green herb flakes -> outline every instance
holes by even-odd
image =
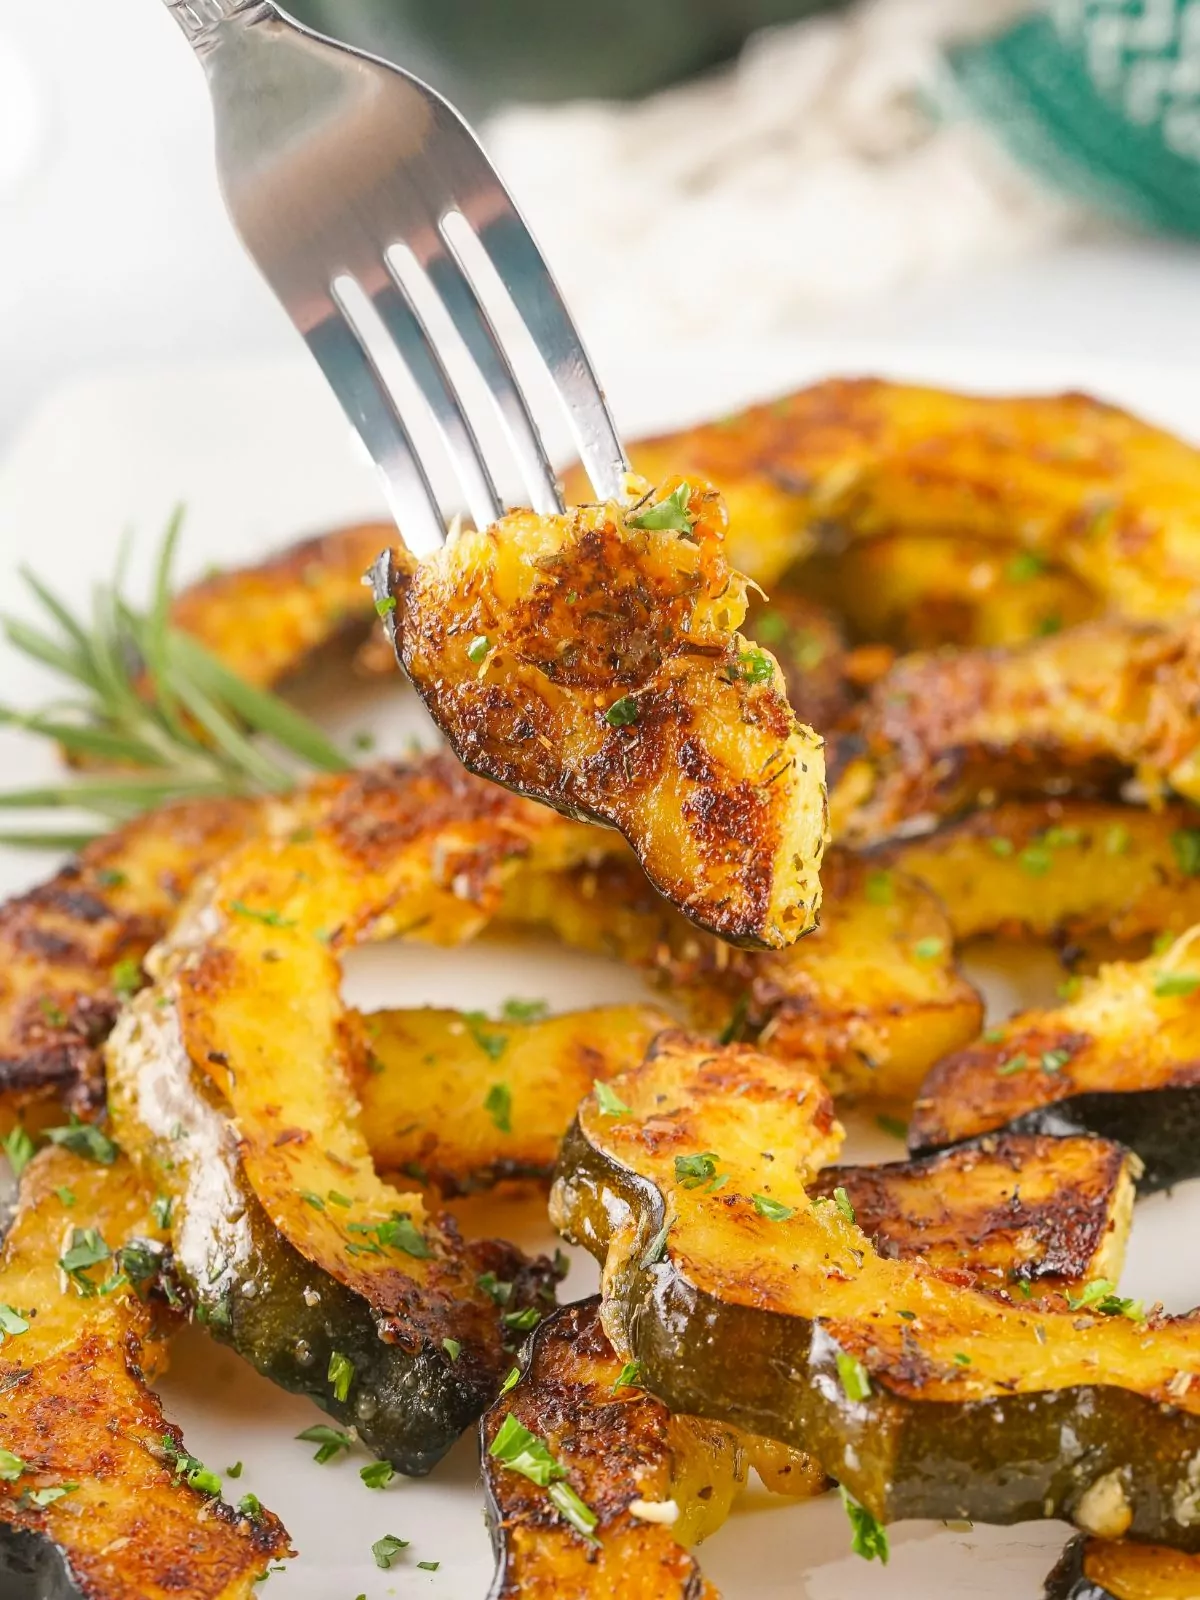
[[[685,533],[690,532],[692,523],[688,508],[691,495],[690,484],[682,481],[670,494],[656,504],[634,516],[628,517],[626,521],[628,527],[646,530],[667,530]]]
[[[852,1534],[852,1549],[855,1554],[868,1560],[878,1559],[883,1565],[887,1565],[890,1553],[887,1532],[881,1523],[842,1487],[840,1491],[842,1502],[851,1526]]]
[[[97,1127],[72,1116],[69,1126],[53,1128],[46,1131],[46,1137],[53,1143],[69,1150],[73,1153],[106,1166],[113,1165],[119,1153],[118,1146]]]
[[[593,1088],[599,1109],[602,1115],[609,1116],[620,1116],[629,1114],[630,1109],[607,1084],[599,1080],[594,1080]]]
[[[855,1211],[845,1188],[838,1185],[834,1190],[833,1196],[836,1206],[846,1221],[852,1224],[856,1222]]]
[[[355,1373],[354,1364],[343,1354],[334,1350],[330,1356],[327,1373],[327,1377],[332,1386],[334,1396],[337,1401],[345,1403],[348,1397]]]
[[[642,1363],[638,1360],[633,1360],[625,1363],[612,1386],[613,1393],[625,1387],[641,1387]]]
[[[320,1464],[324,1464],[340,1454],[350,1451],[352,1442],[348,1434],[324,1424],[318,1424],[308,1428],[296,1436],[299,1441],[315,1443],[319,1446],[312,1459]]]
[[[795,1208],[784,1204],[759,1193],[754,1193],[751,1197],[754,1208],[759,1215],[772,1222],[780,1222],[788,1220],[795,1214]]]
[[[391,1535],[387,1535],[372,1544],[371,1549],[377,1567],[383,1570],[389,1570],[399,1553],[409,1547],[410,1541]]]
[[[631,695],[626,695],[614,702],[605,713],[605,720],[612,728],[621,728],[630,726],[638,722],[639,708],[636,698]]]
[[[490,1087],[484,1100],[484,1107],[498,1131],[510,1135],[512,1131],[511,1113],[512,1109],[512,1094],[508,1085],[501,1082]]]
[[[468,660],[476,665],[482,663],[490,653],[491,645],[487,635],[478,635],[473,638],[467,646],[466,653]]]
[[[380,1490],[385,1488],[394,1480],[396,1473],[390,1462],[386,1460],[377,1460],[363,1466],[360,1470],[359,1476],[365,1486],[373,1490]]]
[[[859,1359],[838,1349],[835,1359],[840,1382],[847,1399],[857,1402],[867,1399],[871,1392],[870,1378],[866,1368]]]

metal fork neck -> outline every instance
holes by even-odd
[[[226,23],[239,23],[249,25],[278,14],[272,0],[164,0],[167,6],[197,52],[202,54],[216,45],[220,31]]]

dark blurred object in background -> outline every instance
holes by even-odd
[[[755,30],[839,7],[843,0],[361,0],[290,0],[289,9],[301,20],[337,38],[382,55],[425,77],[474,117],[505,101],[551,102],[579,97],[634,98],[711,68],[736,56],[745,39]]]

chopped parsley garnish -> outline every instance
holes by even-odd
[[[416,1563],[416,1569],[433,1572],[439,1571],[440,1566],[440,1561],[423,1560]]]
[[[96,881],[102,887],[121,887],[127,885],[129,877],[123,872],[112,869],[100,869],[96,875]]]
[[[353,1203],[351,1199],[338,1191],[331,1190],[327,1193],[327,1198],[329,1202],[343,1208],[347,1208],[351,1207]]]
[[[717,1164],[720,1158],[715,1152],[706,1152],[698,1155],[675,1157],[674,1162],[675,1177],[680,1186],[689,1190],[711,1183],[717,1176]]]
[[[182,1449],[170,1434],[164,1433],[161,1437],[161,1446],[163,1454],[173,1467],[176,1476],[184,1479],[190,1487],[201,1493],[214,1497],[221,1496],[222,1484],[219,1475],[206,1468],[202,1462]]]
[[[1023,870],[1030,875],[1039,877],[1045,875],[1053,865],[1053,857],[1049,848],[1043,843],[1034,842],[1022,850],[1018,859]]]
[[[316,1443],[319,1447],[313,1458],[318,1464],[324,1464],[343,1452],[350,1452],[352,1441],[347,1433],[324,1424],[319,1424],[310,1427],[297,1435],[297,1439],[304,1442]]]
[[[332,1351],[330,1357],[327,1372],[327,1377],[332,1386],[335,1399],[341,1402],[346,1402],[355,1374],[355,1367],[348,1357],[337,1351]]]
[[[944,948],[944,941],[938,937],[927,937],[917,941],[913,948],[916,959],[920,961],[932,961],[941,955]]]
[[[485,1012],[475,1010],[463,1013],[463,1019],[467,1026],[475,1043],[492,1060],[497,1060],[504,1054],[509,1042],[506,1035],[487,1031],[486,1025],[489,1020]]]
[[[988,841],[991,852],[998,857],[1011,857],[1014,852],[1014,846],[1011,840],[1002,836],[993,836]]]
[[[134,1240],[119,1248],[114,1255],[115,1265],[119,1272],[140,1294],[144,1285],[157,1277],[162,1263],[160,1250],[152,1247],[148,1241]]]
[[[1074,974],[1060,982],[1056,990],[1057,996],[1064,1001],[1070,1001],[1078,997],[1083,987],[1083,980],[1081,976]]]
[[[375,602],[375,608],[378,615],[382,618],[387,616],[395,611],[397,603],[395,597],[390,595],[381,598],[377,598]]]
[[[997,1064],[996,1073],[1000,1076],[1009,1076],[1024,1071],[1029,1063],[1026,1053],[1020,1052]]]
[[[76,1197],[74,1191],[67,1186],[57,1186],[54,1192],[61,1203],[68,1209],[73,1208],[76,1203]]]
[[[11,1166],[14,1177],[19,1177],[35,1153],[35,1144],[26,1129],[17,1125],[0,1142]]]
[[[69,1482],[58,1485],[45,1487],[40,1489],[28,1491],[25,1497],[31,1503],[39,1508],[45,1508],[79,1489],[79,1484],[75,1482]]]
[[[409,1546],[410,1541],[391,1535],[387,1535],[372,1544],[371,1549],[376,1565],[383,1570],[389,1570],[398,1554]]]
[[[84,1274],[92,1267],[109,1260],[112,1252],[96,1229],[76,1229],[72,1231],[71,1245],[59,1261],[59,1266],[71,1278],[79,1292],[86,1297],[97,1293],[96,1286]]]
[[[502,1320],[506,1326],[515,1330],[524,1332],[530,1330],[538,1324],[541,1319],[541,1313],[533,1306],[503,1314]]]
[[[53,1143],[68,1149],[75,1154],[106,1166],[112,1166],[119,1153],[118,1146],[97,1127],[72,1116],[70,1125],[46,1130],[46,1137]]]
[[[27,1468],[23,1460],[7,1449],[0,1449],[0,1480],[7,1482],[16,1482]]]
[[[599,1080],[594,1080],[593,1088],[601,1114],[607,1116],[617,1116],[629,1114],[630,1108],[616,1094],[609,1085]]]
[[[1106,830],[1104,841],[1104,850],[1109,855],[1121,855],[1126,853],[1130,847],[1131,837],[1130,830],[1124,824],[1114,824]]]
[[[236,899],[230,902],[230,910],[240,917],[272,928],[283,929],[293,928],[298,925],[295,920],[284,918],[280,912],[273,909],[259,910],[248,907],[243,901]]]
[[[839,1350],[836,1354],[836,1364],[839,1377],[844,1393],[849,1400],[857,1402],[867,1399],[871,1392],[870,1378],[866,1368],[858,1358]]]
[[[363,1466],[360,1470],[359,1476],[366,1487],[375,1490],[384,1489],[392,1482],[396,1475],[395,1470],[388,1460],[377,1460]]]
[[[451,1362],[457,1362],[460,1356],[462,1347],[460,1341],[446,1336],[442,1341],[442,1345]]]
[[[727,1024],[718,1037],[718,1042],[722,1045],[732,1044],[741,1039],[749,1010],[749,995],[743,994],[736,1003]]]
[[[671,1225],[669,1220],[658,1230],[649,1243],[639,1262],[639,1268],[645,1269],[661,1260],[665,1253],[667,1240]]]
[[[887,1532],[881,1523],[842,1487],[840,1491],[843,1504],[852,1529],[852,1551],[867,1560],[877,1559],[885,1566],[888,1562],[890,1552]]]
[[[771,681],[775,672],[774,664],[770,657],[759,649],[739,653],[737,667],[737,676],[744,681],[755,684]]]
[[[878,906],[886,906],[893,903],[894,895],[892,874],[885,870],[876,870],[868,874],[865,886],[866,897],[869,903]]]
[[[497,1305],[507,1305],[511,1299],[513,1291],[513,1283],[505,1281],[498,1280],[494,1272],[488,1271],[478,1276],[476,1280],[477,1286],[484,1292],[488,1294]]]
[[[786,636],[789,630],[787,618],[777,611],[768,610],[761,613],[753,619],[752,630],[756,638],[770,646],[780,643]]]
[[[563,1517],[584,1536],[590,1538],[598,1520],[597,1516],[565,1481],[566,1471],[552,1455],[546,1442],[524,1427],[513,1414],[508,1413],[489,1447],[489,1455],[541,1487],[548,1489],[550,1499]]]
[[[323,1211],[327,1208],[324,1199],[318,1194],[312,1191],[303,1189],[298,1191],[301,1199],[316,1210]]]
[[[67,1022],[66,1014],[59,1005],[47,997],[39,997],[38,1005],[43,1017],[51,1027],[60,1028],[65,1027]]]
[[[417,1259],[428,1259],[433,1253],[426,1239],[408,1217],[397,1216],[379,1225],[376,1230],[376,1235],[383,1246],[397,1249]]]
[[[962,1352],[955,1352],[953,1359],[956,1365],[967,1366],[971,1364],[971,1358],[966,1354]]]
[[[502,1003],[501,1010],[502,1016],[507,1020],[515,1022],[530,1022],[541,1019],[548,1015],[550,1007],[547,1001],[540,999],[509,998]]]
[[[1152,991],[1156,997],[1171,997],[1186,998],[1193,994],[1200,985],[1200,975],[1184,972],[1161,972],[1156,975]]]
[[[876,1124],[882,1132],[903,1141],[907,1139],[908,1131],[907,1124],[899,1118],[886,1114],[879,1114],[876,1118]]]
[[[115,992],[122,998],[130,998],[142,987],[142,972],[141,963],[133,958],[125,958],[115,964],[111,970],[110,977]]]
[[[248,1492],[237,1501],[236,1509],[241,1516],[252,1519],[261,1515],[262,1511],[261,1501],[253,1492]]]
[[[631,695],[626,695],[614,702],[605,713],[605,720],[613,728],[627,727],[637,722],[639,714],[639,707],[636,698]]]
[[[484,1100],[484,1107],[498,1131],[508,1134],[512,1132],[511,1112],[512,1108],[512,1094],[508,1085],[502,1082],[491,1085]]]
[[[1186,876],[1200,876],[1200,828],[1186,828],[1174,831],[1171,836],[1171,847],[1180,871]]]
[[[795,1214],[795,1208],[788,1206],[759,1193],[755,1193],[750,1197],[757,1213],[768,1220],[778,1222],[787,1220]]]
[[[1040,618],[1037,623],[1035,631],[1038,636],[1049,637],[1057,634],[1063,630],[1063,620],[1061,616],[1055,613],[1049,613]]]
[[[641,1387],[642,1371],[642,1363],[638,1360],[633,1360],[625,1363],[612,1386],[613,1393],[625,1387]]]
[[[1054,1074],[1060,1071],[1071,1059],[1071,1050],[1062,1048],[1043,1051],[1041,1058],[1041,1069],[1048,1074]]]
[[[845,1187],[839,1186],[834,1189],[833,1197],[839,1211],[846,1220],[853,1225],[856,1221],[856,1214]]]
[[[475,664],[481,663],[487,656],[491,648],[490,641],[487,635],[478,635],[471,640],[467,647],[466,653],[468,660]]]
[[[1042,573],[1046,568],[1047,563],[1042,556],[1033,551],[1021,551],[1014,555],[1007,563],[1004,570],[1005,577],[1012,582],[1026,582]]]
[[[172,1219],[173,1201],[170,1197],[158,1195],[152,1203],[151,1209],[156,1223],[161,1229],[165,1230],[169,1228]]]
[[[1116,1285],[1107,1279],[1096,1279],[1084,1286],[1077,1296],[1067,1292],[1067,1306],[1074,1311],[1091,1307],[1101,1314],[1109,1316],[1123,1316],[1138,1323],[1146,1320],[1143,1301],[1120,1296],[1115,1293]]]
[[[515,1367],[511,1368],[504,1381],[499,1392],[500,1396],[507,1394],[514,1388],[519,1381],[521,1376],[521,1372],[519,1367]]]
[[[241,1477],[244,1469],[243,1463],[239,1460],[232,1465],[226,1467],[225,1472],[225,1476],[235,1481]]]
[[[639,514],[626,518],[627,526],[645,530],[671,530],[685,533],[691,531],[692,521],[687,510],[692,491],[688,482],[682,482],[662,500]]]

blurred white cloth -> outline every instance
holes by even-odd
[[[1090,226],[1083,208],[1049,194],[1015,167],[984,130],[934,107],[941,88],[941,50],[950,42],[1001,28],[1030,7],[1027,0],[869,0],[845,12],[758,34],[730,70],[633,104],[597,103],[507,110],[486,129],[490,148],[527,213],[586,329],[621,329],[631,341],[698,336],[715,326],[745,332],[787,328],[980,263],[996,264],[1084,232]]]

